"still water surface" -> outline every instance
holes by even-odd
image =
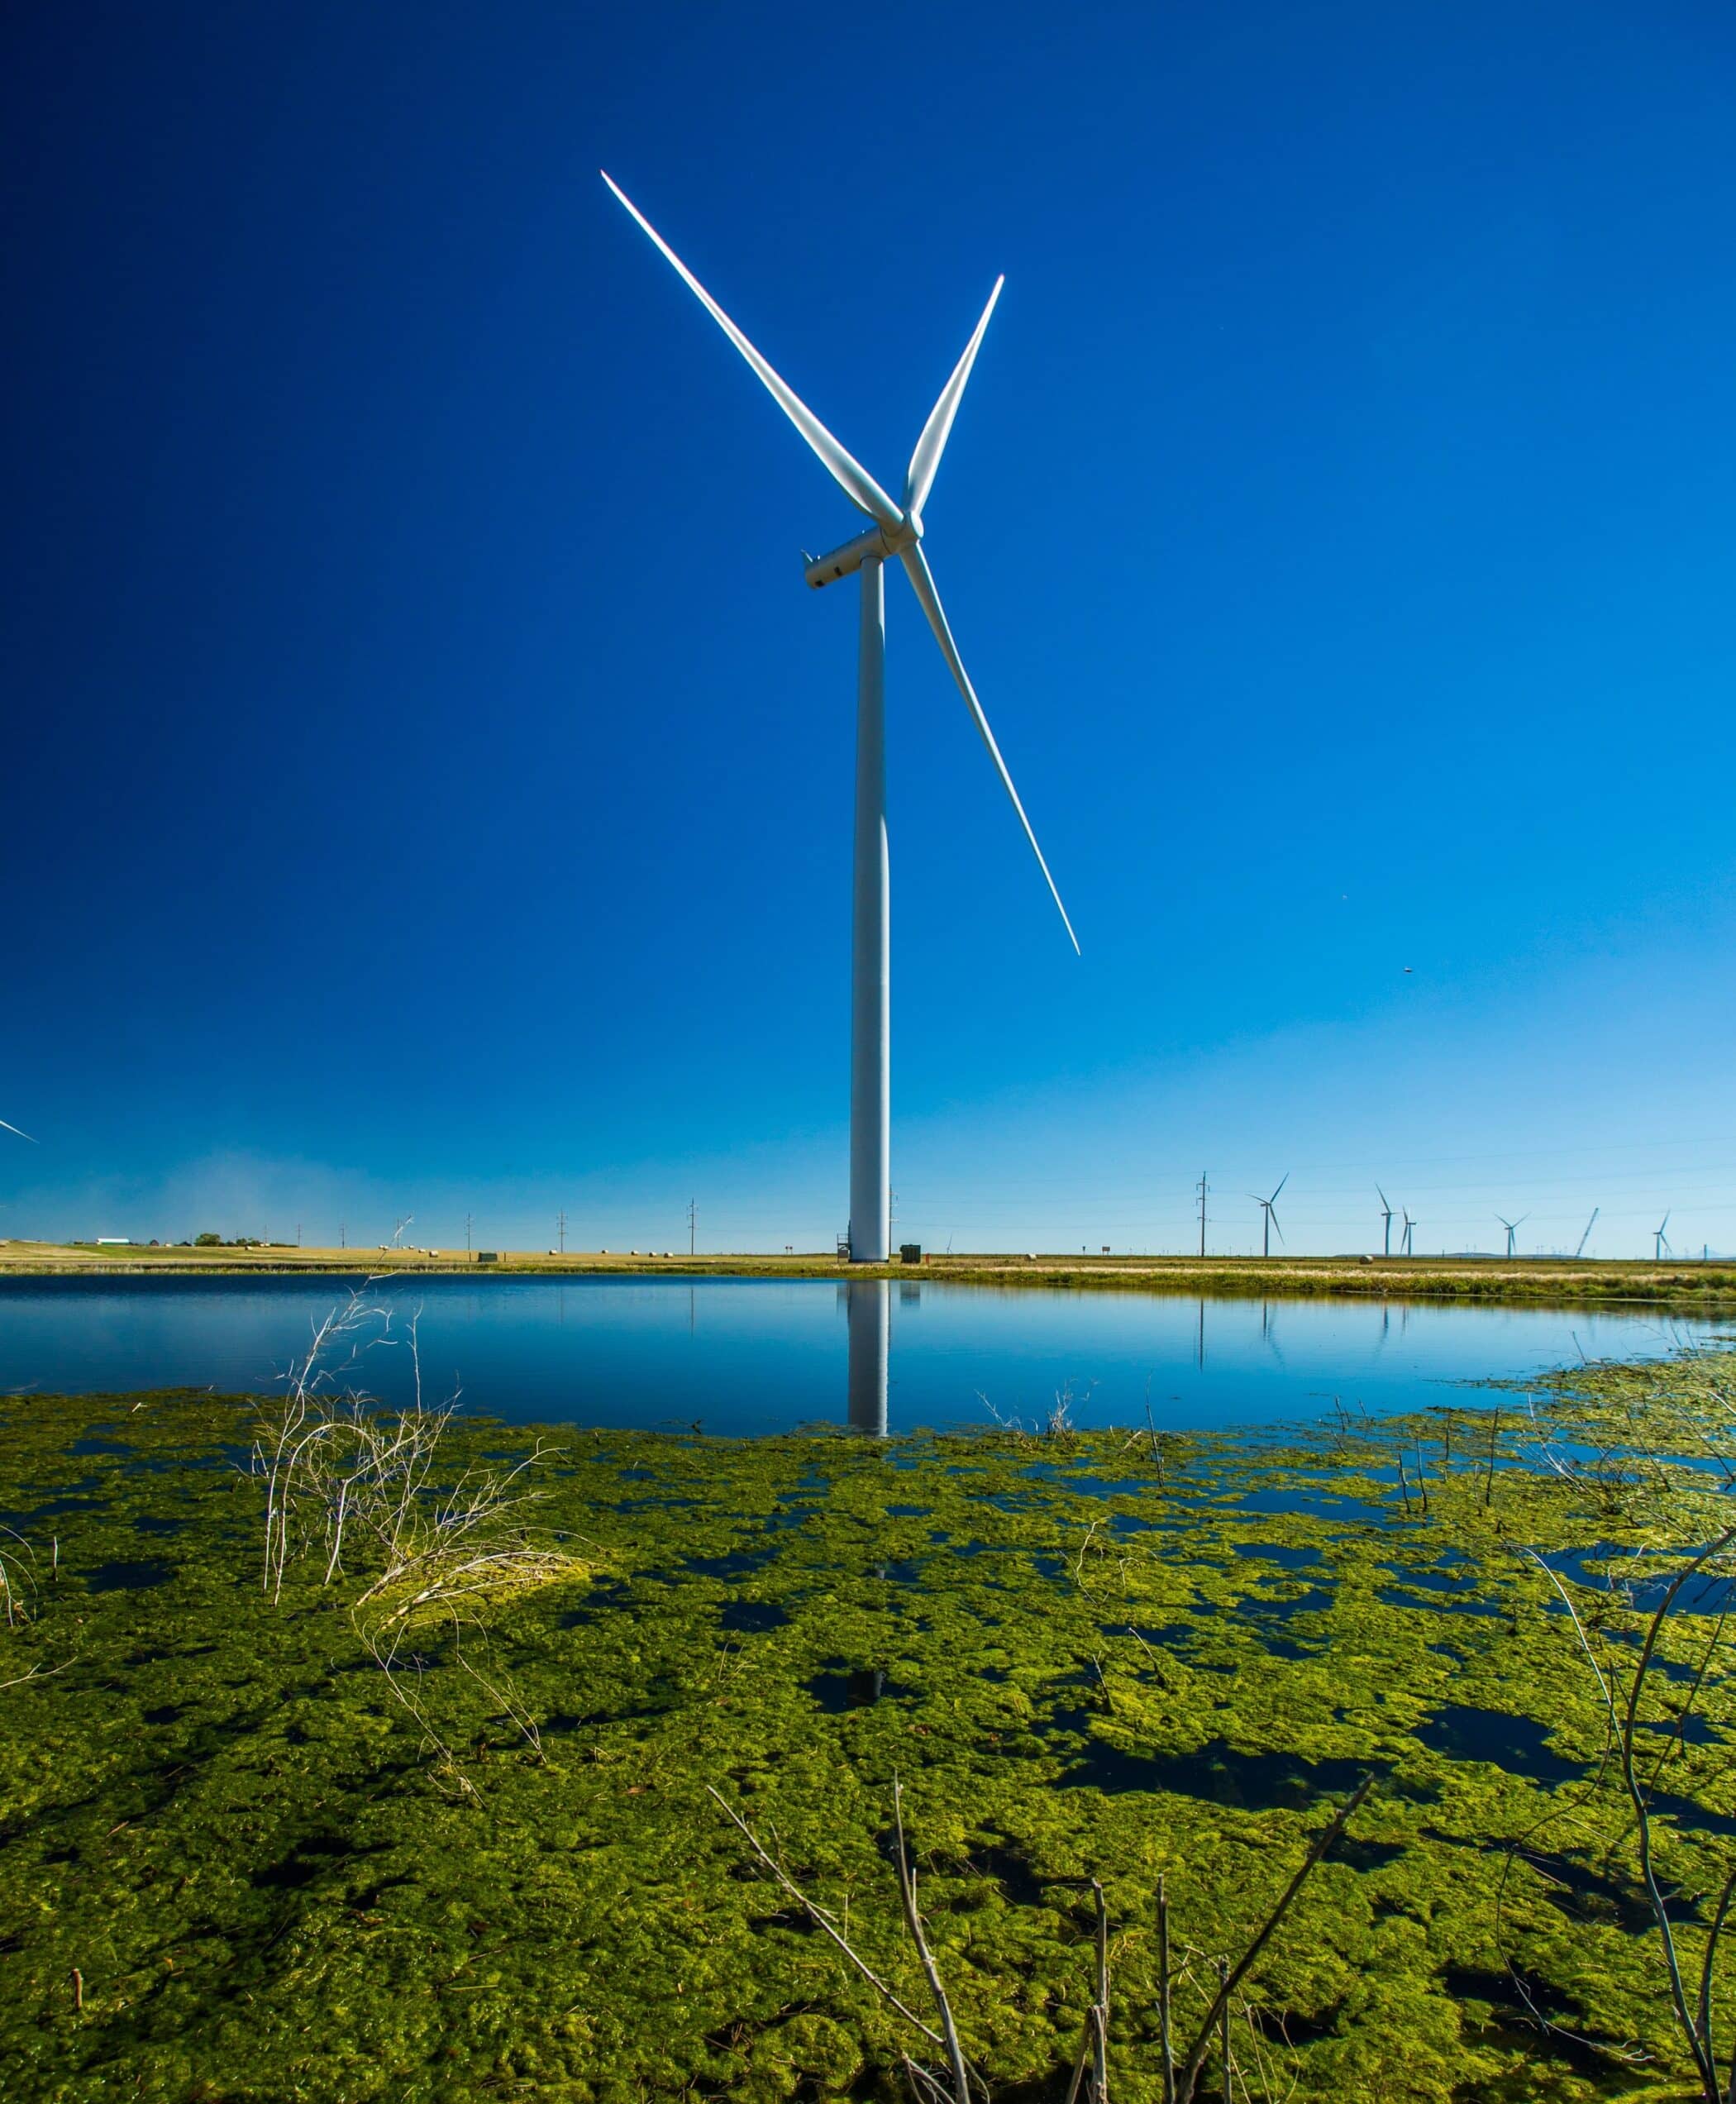
[[[1062,1391],[1080,1424],[1139,1423],[1147,1396],[1160,1429],[1201,1429],[1312,1420],[1332,1411],[1335,1398],[1377,1414],[1450,1399],[1450,1383],[1525,1376],[1589,1358],[1660,1355],[1687,1333],[1656,1314],[1344,1302],[1221,1300],[895,1281],[493,1278],[484,1282],[438,1276],[370,1287],[368,1303],[391,1310],[346,1381],[393,1403],[412,1394],[414,1368],[403,1338],[415,1316],[425,1394],[437,1400],[460,1387],[468,1406],[500,1418],[627,1426],[699,1423],[713,1433],[762,1433],[821,1420],[898,1430],[1043,1417]],[[0,1280],[0,1390],[82,1392],[189,1386],[228,1391],[268,1391],[308,1345],[313,1327],[347,1295],[351,1282],[333,1277]]]

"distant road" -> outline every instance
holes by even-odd
[[[14,1240],[0,1243],[0,1275],[99,1275],[302,1273],[346,1275],[467,1274],[477,1281],[504,1276],[665,1276],[847,1279],[876,1276],[1007,1286],[1028,1286],[1190,1295],[1286,1297],[1338,1295],[1414,1300],[1648,1305],[1680,1311],[1736,1310],[1736,1263],[1486,1257],[1221,1257],[980,1253],[931,1254],[918,1266],[851,1267],[826,1252],[788,1255],[688,1255],[670,1252],[498,1252],[490,1262],[460,1250],[104,1246]]]

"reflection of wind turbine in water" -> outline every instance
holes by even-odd
[[[885,1437],[888,1430],[888,1379],[889,1337],[890,1281],[885,1279],[854,1279],[844,1284],[848,1329],[847,1423],[852,1430],[875,1437]]]

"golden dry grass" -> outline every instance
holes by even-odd
[[[1686,1310],[1736,1308],[1736,1265],[1724,1262],[1576,1260],[1567,1258],[1245,1257],[930,1252],[921,1266],[845,1267],[829,1252],[689,1256],[675,1251],[501,1251],[489,1265],[462,1250],[363,1248],[117,1248],[14,1240],[0,1243],[0,1273],[287,1272],[378,1274],[469,1271],[475,1275],[606,1275],[652,1271],[677,1276],[827,1277],[882,1276],[1000,1286],[1039,1286],[1196,1295],[1371,1298],[1462,1302],[1650,1305]]]

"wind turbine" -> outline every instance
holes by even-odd
[[[1509,1221],[1503,1216],[1496,1215],[1497,1221],[1506,1229],[1507,1238],[1506,1256],[1510,1260],[1515,1254],[1515,1234],[1517,1227],[1529,1219],[1529,1215],[1519,1216],[1517,1219]]]
[[[1406,1257],[1411,1256],[1413,1229],[1417,1224],[1409,1214],[1407,1210],[1402,1210],[1403,1229],[1401,1241],[1401,1254]]]
[[[1269,1198],[1262,1197],[1257,1194],[1249,1194],[1263,1209],[1264,1238],[1262,1256],[1269,1258],[1271,1233],[1276,1223],[1275,1213],[1276,1200],[1287,1182],[1287,1171]],[[1281,1243],[1284,1241],[1281,1225],[1278,1229]]]
[[[907,470],[901,501],[890,497],[784,382],[605,172],[607,186],[711,315],[851,502],[872,522],[869,528],[823,557],[808,559],[804,575],[816,589],[859,571],[861,584],[853,886],[850,1252],[852,1262],[885,1262],[889,1252],[889,913],[885,788],[885,563],[894,556],[900,561],[1043,875],[1076,953],[1079,946],[1050,871],[955,643],[923,546],[923,514],[959,404],[1004,282],[998,278],[980,318],[922,431]]]
[[[1667,1210],[1657,1229],[1654,1230],[1654,1262],[1662,1262],[1666,1252],[1673,1253],[1665,1235],[1670,1214]]]
[[[1382,1190],[1377,1184],[1376,1190],[1381,1203],[1384,1232],[1383,1256],[1390,1257],[1390,1226],[1394,1211]]]

